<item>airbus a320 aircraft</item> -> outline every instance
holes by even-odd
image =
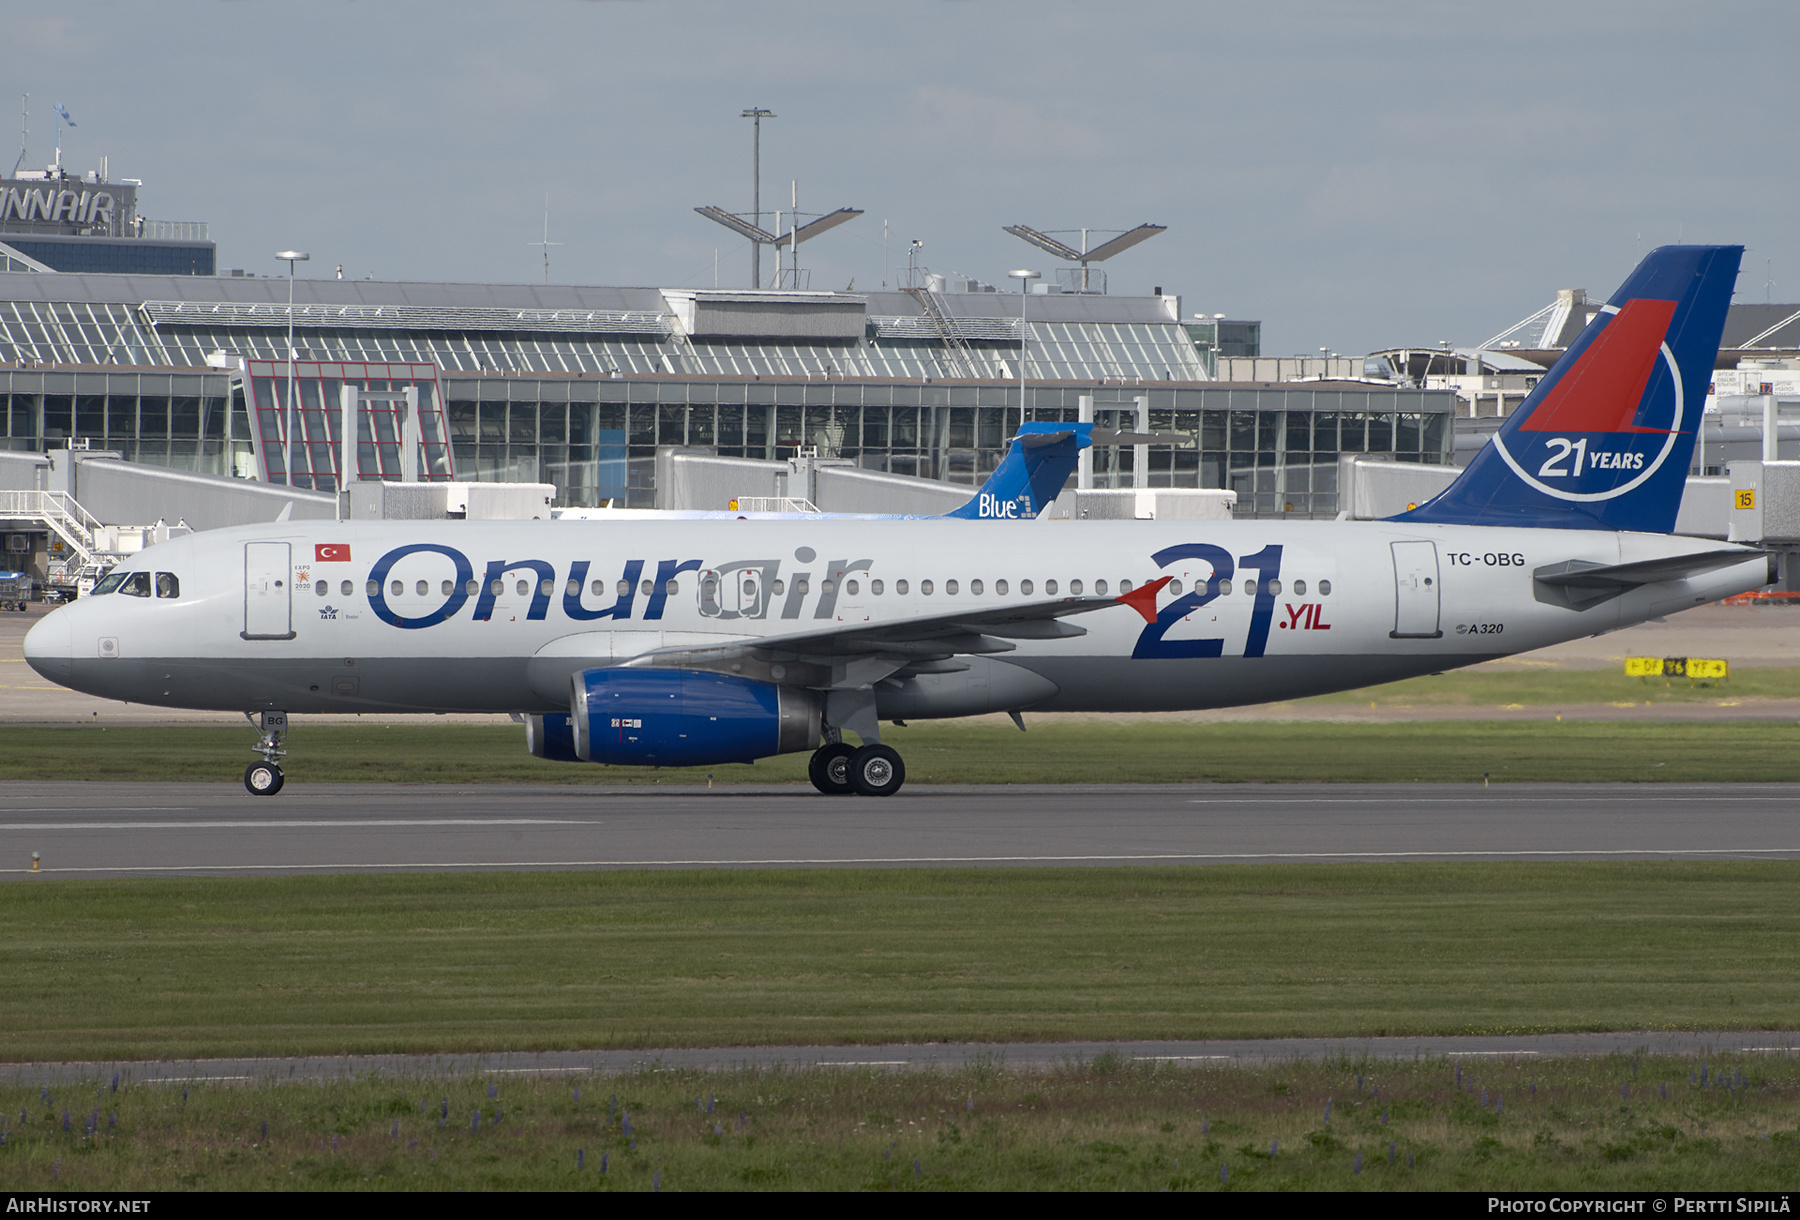
[[[252,794],[278,791],[288,713],[515,712],[526,718],[529,749],[544,759],[650,766],[714,765],[812,749],[811,780],[825,794],[893,795],[904,782],[902,758],[881,740],[880,722],[1019,711],[1126,711],[1216,708],[1317,694],[1463,666],[1625,626],[1765,585],[1774,577],[1764,552],[1670,535],[1742,248],[1663,247],[1645,260],[1461,476],[1436,500],[1382,522],[1044,522],[1021,520],[766,520],[281,523],[198,533],[134,555],[88,597],[46,616],[26,638],[26,656],[40,674],[81,692],[154,705],[245,711],[263,730],[244,780]]]

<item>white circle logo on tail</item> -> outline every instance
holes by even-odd
[[[1585,440],[1573,441],[1566,438],[1547,438],[1552,445],[1560,442],[1565,447],[1559,452],[1555,452],[1534,472],[1520,462],[1507,447],[1505,429],[1494,436],[1495,448],[1510,469],[1522,480],[1545,495],[1568,502],[1600,502],[1620,497],[1642,485],[1664,465],[1675,446],[1685,422],[1685,402],[1680,368],[1666,341],[1659,344],[1661,359],[1671,378],[1674,396],[1673,417],[1660,449],[1641,467],[1588,465],[1602,456],[1588,453]],[[1592,492],[1572,491],[1544,481],[1546,477],[1560,476],[1576,481],[1589,471],[1606,470],[1635,470],[1633,478],[1611,488]],[[1613,456],[1625,459],[1644,456],[1633,451]],[[1601,311],[1617,315],[1619,308],[1609,304]],[[1570,459],[1582,463],[1581,469],[1568,469]]]

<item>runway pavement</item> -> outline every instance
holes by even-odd
[[[1484,1060],[1650,1054],[1701,1057],[1722,1054],[1793,1055],[1800,1052],[1800,1031],[1632,1031],[1523,1035],[1392,1037],[1321,1039],[1248,1039],[1145,1042],[951,1043],[820,1046],[717,1047],[425,1055],[415,1054],[9,1064],[0,1068],[0,1082],[30,1087],[110,1081],[116,1071],[121,1087],[161,1083],[247,1085],[377,1077],[404,1080],[606,1075],[648,1069],[799,1069],[952,1070],[968,1066],[1043,1069],[1093,1061],[1102,1055],[1192,1067],[1222,1067],[1336,1059],[1379,1061],[1456,1060],[1473,1064]]]
[[[826,798],[805,787],[579,789],[566,787],[307,784],[293,780],[278,797],[253,798],[235,784],[0,784],[0,877],[29,881],[36,852],[40,876],[245,875],[542,869],[1205,865],[1281,861],[1700,859],[1800,859],[1799,785],[1170,785],[916,786],[888,799]]]

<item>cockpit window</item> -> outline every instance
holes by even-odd
[[[151,573],[147,571],[136,571],[128,574],[117,591],[123,594],[136,597],[147,598],[151,596]]]
[[[179,583],[178,578],[175,574],[166,572],[157,572],[155,576],[155,595],[159,598],[173,599],[179,597]]]
[[[128,574],[123,572],[117,572],[109,574],[96,584],[92,595],[108,594],[116,591],[125,580]]]

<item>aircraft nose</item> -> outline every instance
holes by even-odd
[[[61,683],[70,675],[72,656],[72,632],[68,615],[59,609],[44,617],[27,634],[23,643],[24,656],[32,668],[45,678]]]

